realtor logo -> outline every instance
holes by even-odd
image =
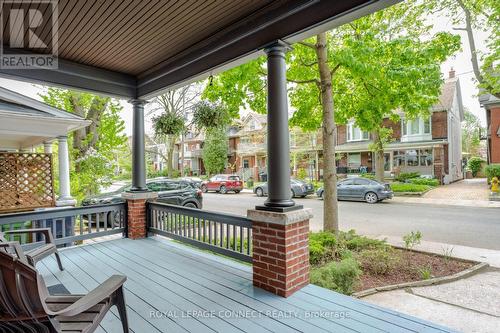
[[[1,18],[0,31],[1,29],[0,60],[0,69],[56,69],[58,66],[58,13],[57,0],[39,0],[35,1],[25,0],[0,0]]]

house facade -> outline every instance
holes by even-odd
[[[463,118],[463,108],[459,81],[451,70],[449,78],[444,83],[439,100],[431,109],[428,117],[423,116],[413,119],[405,119],[404,114],[400,114],[400,121],[395,122],[386,118],[381,126],[392,129],[392,141],[386,147],[384,151],[384,170],[387,177],[404,172],[417,172],[423,175],[435,177],[445,183],[452,182],[463,178],[461,146],[461,122]],[[336,152],[340,154],[337,163],[339,173],[357,172],[363,170],[370,172],[374,171],[375,165],[374,154],[369,150],[372,139],[371,134],[360,130],[353,121],[345,125],[337,125],[337,137]]]
[[[479,99],[481,106],[485,108],[486,113],[487,129],[487,134],[486,138],[487,142],[487,161],[489,164],[494,163],[500,163],[500,100],[492,95],[488,94],[486,95],[482,95]]]

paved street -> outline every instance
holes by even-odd
[[[388,201],[372,205],[361,202],[340,202],[339,206],[340,226],[342,230],[354,229],[361,234],[376,236],[383,235],[400,237],[413,230],[418,230],[422,232],[424,240],[429,241],[500,250],[500,208],[482,208],[423,204]],[[207,192],[204,196],[204,209],[215,211],[246,215],[246,210],[262,203],[266,198],[259,198],[252,194],[246,193],[224,195]],[[311,230],[318,230],[322,229],[323,207],[323,201],[311,196],[305,199],[294,199],[297,203],[313,209],[314,218],[311,222]]]

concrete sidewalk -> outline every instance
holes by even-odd
[[[448,199],[438,198],[416,197],[410,197],[396,196],[390,201],[395,202],[418,204],[443,205],[454,206],[470,207],[483,208],[500,208],[500,201],[477,200],[459,199],[454,199],[450,198]]]
[[[444,284],[422,287],[415,287],[374,294],[363,298],[363,300],[431,321],[462,332],[475,332],[496,333],[500,331],[500,251],[468,247],[450,244],[423,241],[414,249],[441,254],[451,251],[452,256],[460,258],[485,262],[489,263],[491,267],[465,279]],[[386,238],[388,242],[393,245],[401,246],[402,242],[400,238],[379,236],[376,238]]]

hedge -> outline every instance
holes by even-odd
[[[485,174],[490,181],[493,177],[496,177],[500,179],[500,164],[490,164],[485,167]]]

